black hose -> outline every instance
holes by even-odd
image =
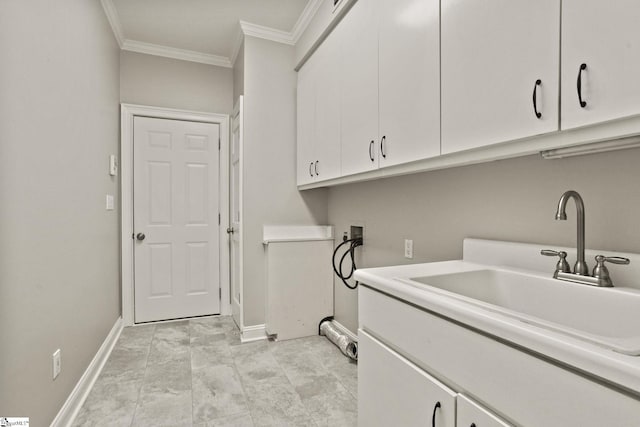
[[[355,248],[364,244],[362,238],[346,239],[337,246],[333,253],[332,262],[334,272],[342,281],[347,288],[352,289],[356,289],[359,283],[357,280],[353,286],[346,281],[351,278],[356,270],[355,255]],[[349,274],[345,275],[343,271],[343,263],[348,254],[351,256],[351,265]],[[341,247],[345,246],[349,243],[349,247],[345,253],[341,257],[338,267],[336,265],[336,256]]]

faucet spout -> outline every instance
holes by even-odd
[[[559,201],[555,218],[558,220],[566,220],[566,205],[569,199],[573,198],[576,204],[577,214],[577,260],[574,266],[574,273],[580,275],[589,276],[589,270],[585,261],[585,221],[584,202],[580,195],[576,191],[570,190],[563,193]]]

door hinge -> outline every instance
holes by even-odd
[[[221,140],[219,137],[218,142],[218,148],[220,151],[221,147]]]
[[[218,217],[218,223],[220,226],[221,222],[221,215],[219,212]]]
[[[222,297],[222,290],[223,289],[219,288],[219,297],[220,301]]]

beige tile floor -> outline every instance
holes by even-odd
[[[279,342],[260,341],[241,345],[238,330],[230,317],[211,317],[174,322],[125,328],[102,372],[74,422],[74,426],[244,426],[355,426],[357,422],[357,367],[325,338],[317,336]]]

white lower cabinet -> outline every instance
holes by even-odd
[[[463,395],[459,394],[457,397],[457,416],[456,427],[510,427],[511,425],[501,419],[482,406]]]
[[[452,321],[447,318],[372,289],[362,282],[358,289],[359,342],[358,373],[358,413],[360,426],[448,426],[465,427],[522,426],[567,427],[640,426],[640,401],[638,397],[603,384],[600,379],[584,373],[578,373]],[[438,401],[442,407],[434,408]]]
[[[359,406],[358,421],[360,427],[391,426],[422,426],[455,427],[455,407],[456,393],[418,367],[365,332],[359,330],[358,393]]]

